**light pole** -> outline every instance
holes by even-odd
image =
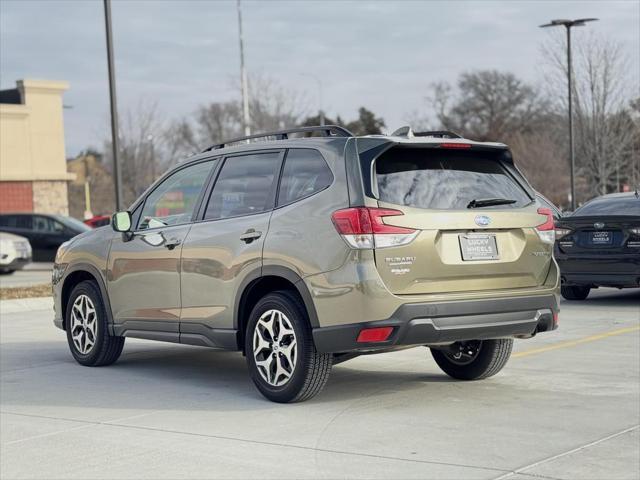
[[[308,77],[312,79],[317,83],[318,91],[318,114],[319,118],[320,126],[325,126],[325,117],[323,109],[323,87],[322,80],[317,76],[313,74],[309,73],[300,73],[301,77],[302,76]]]
[[[566,30],[567,42],[567,67],[568,89],[568,107],[569,129],[570,168],[571,208],[574,211],[576,207],[575,184],[575,166],[574,147],[573,124],[572,99],[572,87],[573,83],[572,78],[571,38],[571,27],[585,26],[586,22],[599,20],[595,18],[584,18],[582,19],[570,20],[562,19],[552,20],[549,24],[540,25],[541,28],[560,26],[564,26]]]
[[[111,123],[113,166],[113,175],[115,187],[115,201],[116,211],[120,211],[122,206],[121,172],[120,172],[118,156],[119,150],[118,131],[117,105],[115,79],[115,70],[113,60],[113,50],[111,20],[111,0],[104,0],[105,23],[106,33],[107,53],[109,84]]]
[[[242,101],[243,107],[243,124],[245,136],[249,136],[251,134],[249,106],[249,98],[247,75],[244,60],[243,32],[242,25],[241,0],[237,0],[238,28],[239,36],[240,56],[241,78]]]

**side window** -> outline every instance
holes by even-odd
[[[329,186],[333,182],[333,177],[332,173],[323,157],[318,151],[309,149],[290,149],[287,155],[279,189],[278,200],[278,206],[286,205],[313,194]]]
[[[181,224],[190,222],[198,198],[212,168],[217,160],[210,160],[183,168],[170,176],[154,189],[145,200],[138,224],[138,230]]]
[[[230,157],[226,159],[212,192],[205,213],[205,219],[220,219],[252,214],[260,213],[270,209],[271,195],[274,182],[280,162],[280,152],[264,153]]]
[[[0,217],[0,226],[14,228],[31,229],[32,225],[31,216],[25,215],[4,215]]]
[[[33,216],[33,228],[36,232],[43,233],[57,233],[60,231],[64,230],[62,225],[47,217],[39,216]]]

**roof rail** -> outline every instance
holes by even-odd
[[[391,134],[391,136],[401,136],[409,138],[416,137],[439,137],[443,138],[460,139],[464,137],[454,132],[445,130],[430,131],[418,132],[414,132],[409,126],[405,126],[398,129]]]
[[[321,132],[324,137],[351,137],[355,135],[343,127],[335,125],[326,125],[324,126],[313,126],[297,127],[284,130],[251,135],[232,139],[221,143],[212,145],[202,151],[205,152],[225,148],[225,147],[235,143],[260,138],[271,137],[275,137],[276,140],[286,140],[290,134],[297,133],[304,133]]]

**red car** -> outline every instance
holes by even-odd
[[[84,221],[84,223],[92,228],[97,228],[102,226],[109,225],[111,221],[111,217],[107,215],[97,215],[99,216],[95,216],[90,219]]]

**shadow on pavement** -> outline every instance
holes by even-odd
[[[30,366],[18,364],[15,359],[34,347],[28,343],[13,343],[2,346],[4,360],[11,359],[12,366],[2,370],[2,404],[11,412],[11,405],[28,406],[51,406],[132,409],[193,409],[224,411],[271,408],[274,404],[263,398],[255,388],[249,376],[244,356],[236,352],[223,352],[201,348],[170,345],[164,348],[149,348],[139,343],[127,347],[119,361],[108,367],[91,368],[77,365],[61,342],[38,343],[41,362],[32,362]],[[347,362],[334,366],[327,388],[311,402],[344,401],[366,398],[371,395],[422,389],[426,400],[430,391],[426,384],[455,382],[445,375],[426,373],[432,358],[425,351],[424,362],[425,373],[396,370],[361,370]]]
[[[568,300],[562,299],[562,303],[576,305],[583,304],[586,306],[614,306],[619,307],[634,306],[640,308],[640,288],[624,289],[621,290],[608,288],[599,288],[597,289],[592,289],[586,300]]]

